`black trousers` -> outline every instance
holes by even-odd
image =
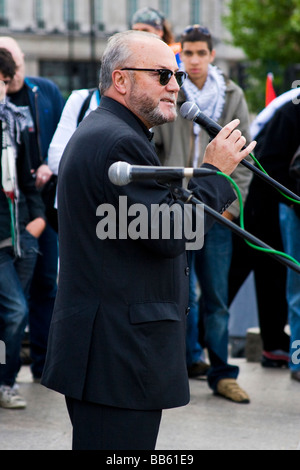
[[[287,322],[288,310],[286,298],[286,278],[287,268],[269,255],[255,250],[247,245],[243,239],[233,233],[233,251],[229,279],[229,305],[252,270],[254,274],[260,330],[264,350],[269,351],[280,349],[289,352],[289,336],[285,333],[284,329]],[[257,185],[252,189],[251,184],[248,198],[245,205],[245,229],[276,250],[283,251],[279,222],[278,202],[273,200],[275,194],[267,192],[265,196]]]
[[[154,450],[159,430],[162,412],[162,410],[152,410],[148,411],[117,408],[93,403],[76,400],[72,398],[66,397],[66,402],[70,418],[73,428],[73,435],[72,450]]]

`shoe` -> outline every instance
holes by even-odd
[[[27,404],[25,400],[18,394],[18,386],[14,385],[16,386],[11,387],[6,385],[2,385],[1,387],[0,385],[0,406],[4,408],[11,409],[21,409],[26,408]]]
[[[250,399],[246,392],[240,388],[240,387],[235,379],[226,378],[220,380],[217,385],[217,394],[222,396],[234,402],[239,403],[245,404],[250,403]]]
[[[291,372],[291,377],[292,379],[297,381],[300,382],[300,370],[296,371]]]
[[[187,367],[188,372],[188,376],[191,378],[197,377],[199,376],[203,376],[207,375],[207,372],[209,368],[209,365],[202,361],[200,361],[195,363],[194,363],[190,366]]]
[[[262,366],[268,368],[288,368],[290,359],[289,355],[290,354],[286,352],[281,350],[277,350],[273,351],[263,351],[263,353],[261,363]]]

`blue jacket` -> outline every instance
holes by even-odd
[[[27,87],[31,111],[36,127],[38,135],[38,143],[41,163],[47,162],[47,152],[54,133],[58,124],[65,101],[57,85],[47,79],[39,77],[25,77],[25,86]]]

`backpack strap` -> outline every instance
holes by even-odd
[[[93,94],[97,89],[98,88],[92,88],[88,90],[88,95],[84,101],[80,110],[77,120],[77,126],[79,125],[83,118],[88,108]]]

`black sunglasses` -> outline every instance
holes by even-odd
[[[159,74],[159,81],[162,86],[166,86],[169,82],[172,76],[174,75],[177,82],[180,88],[183,85],[184,81],[187,77],[187,76],[186,72],[182,71],[178,71],[174,72],[168,69],[158,69],[138,68],[123,68],[120,70],[137,71],[155,72]]]
[[[207,27],[204,27],[198,24],[194,24],[194,25],[187,26],[184,30],[182,34],[182,36],[189,34],[194,31],[197,31],[206,36],[212,37],[211,36],[211,34]]]

